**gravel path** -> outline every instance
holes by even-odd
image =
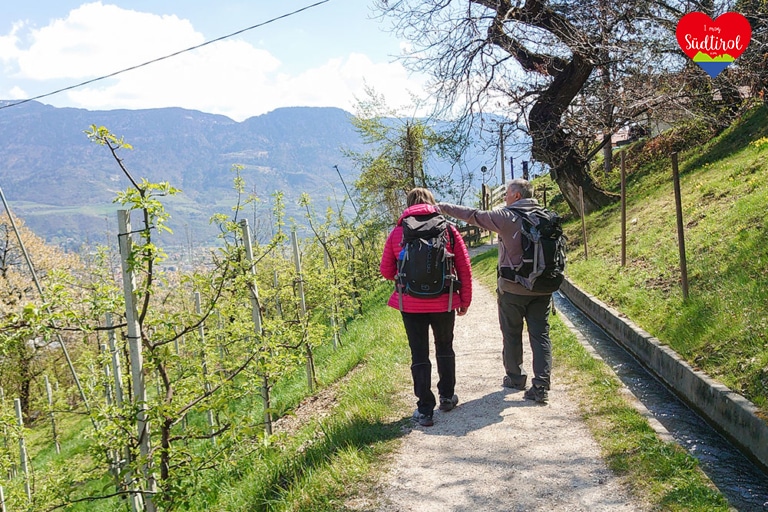
[[[523,392],[502,387],[501,339],[494,293],[475,281],[473,303],[467,315],[457,318],[454,347],[457,359],[457,393],[460,400],[458,408],[446,413],[436,410],[432,427],[414,426],[405,437],[381,486],[382,503],[379,512],[434,511],[521,511],[634,511],[643,509],[608,469],[600,456],[599,448],[581,419],[571,390],[559,380],[557,361],[553,365],[552,389],[549,395],[549,405],[543,406],[523,399]],[[532,375],[530,349],[526,342],[525,363],[527,372]],[[433,391],[438,380],[433,362]],[[415,397],[409,396],[409,403],[415,404]]]

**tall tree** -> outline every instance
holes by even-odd
[[[364,204],[376,211],[382,208],[395,220],[404,209],[406,192],[415,187],[426,187],[438,194],[450,194],[455,192],[456,183],[450,174],[441,174],[429,169],[432,159],[448,161],[454,166],[460,162],[465,139],[457,136],[451,125],[442,129],[434,127],[440,123],[403,115],[396,110],[388,107],[384,98],[369,87],[367,91],[368,98],[357,102],[356,115],[351,121],[370,149],[365,153],[347,152],[348,156],[362,169],[355,186],[360,191]],[[458,184],[461,188],[468,186],[468,181]]]
[[[523,118],[521,129],[527,129],[532,141],[531,157],[548,165],[563,195],[573,211],[578,212],[579,187],[583,189],[586,211],[593,211],[616,200],[616,196],[601,189],[588,172],[588,161],[610,141],[610,134],[638,119],[664,109],[675,110],[668,104],[691,94],[680,82],[685,83],[685,75],[675,74],[686,68],[686,59],[675,45],[674,27],[680,16],[691,9],[695,10],[702,4],[678,2],[618,2],[607,0],[530,0],[514,2],[510,0],[377,0],[376,5],[380,12],[394,22],[393,30],[408,39],[414,45],[403,61],[412,69],[431,73],[435,80],[434,98],[439,102],[438,110],[458,109],[465,119],[478,112],[506,108],[511,118]],[[666,74],[676,77],[677,83],[658,79]]]

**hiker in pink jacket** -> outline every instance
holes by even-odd
[[[407,207],[387,239],[381,261],[380,272],[387,279],[396,281],[396,288],[388,302],[389,306],[400,310],[411,350],[412,362],[411,369],[415,394],[418,399],[414,418],[423,426],[433,426],[433,412],[437,402],[431,388],[431,362],[429,356],[429,329],[431,325],[434,338],[438,376],[439,408],[443,411],[451,411],[459,401],[455,391],[455,357],[453,346],[455,315],[465,315],[472,300],[472,284],[470,260],[464,241],[457,229],[436,212],[434,197],[428,189],[416,188],[407,194]],[[440,230],[445,229],[445,250],[454,256],[455,273],[458,278],[454,291],[429,297],[421,297],[402,288],[398,289],[398,260],[405,251],[403,246],[404,222],[408,231],[413,222],[423,222]]]

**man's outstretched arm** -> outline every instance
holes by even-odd
[[[499,232],[503,223],[504,219],[508,216],[503,209],[491,210],[480,210],[475,208],[447,203],[439,203],[437,206],[438,211],[449,216],[490,231]]]

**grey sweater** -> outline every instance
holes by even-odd
[[[498,233],[499,237],[498,254],[498,266],[514,268],[520,264],[523,256],[522,251],[521,233],[522,225],[519,216],[507,207],[500,207],[493,210],[482,210],[464,206],[445,203],[440,203],[436,206],[440,212],[484,229]],[[499,276],[497,285],[500,291],[522,295],[549,295],[546,293],[532,292],[520,284]],[[519,199],[510,206],[522,210],[531,209],[539,207],[537,200],[533,198]]]

